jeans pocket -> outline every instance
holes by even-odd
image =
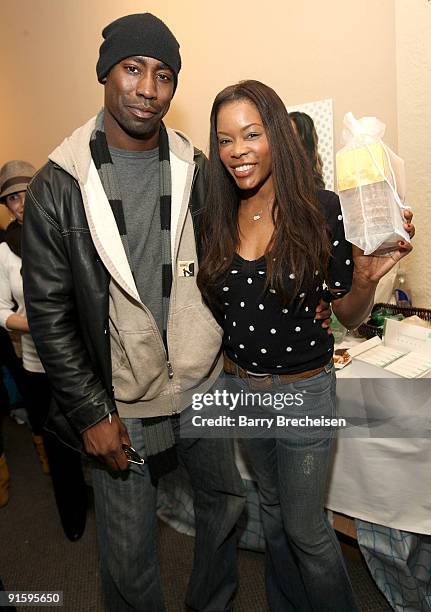
[[[293,446],[299,447],[305,444],[332,439],[335,426],[333,419],[336,415],[335,402],[335,372],[331,367],[309,378],[284,385],[280,385],[280,389],[285,393],[289,391],[295,398],[293,405],[285,407],[280,413],[290,419],[288,428],[281,432],[281,437],[287,438]]]
[[[295,393],[307,393],[309,397],[313,397],[317,398],[331,393],[334,386],[335,374],[335,370],[333,366],[329,366],[329,370],[326,366],[323,370],[317,374],[311,377],[293,382],[291,385]]]

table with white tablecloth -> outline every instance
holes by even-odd
[[[382,369],[379,377],[375,376],[377,370],[362,363],[354,361],[337,374],[337,399],[340,414],[354,416],[363,423],[355,432],[340,432],[334,448],[334,460],[327,494],[327,508],[352,516],[402,530],[431,534],[431,379],[408,380],[396,377],[388,378]],[[372,420],[371,426],[366,425]]]
[[[341,433],[336,440],[333,465],[327,495],[327,508],[355,518],[357,539],[373,578],[396,612],[431,612],[431,379],[408,380],[396,377],[387,378],[383,370],[379,372],[363,363],[354,362],[338,373],[337,396],[339,412],[363,417],[356,436]]]

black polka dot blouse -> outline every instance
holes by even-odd
[[[333,251],[328,265],[328,279],[323,279],[319,271],[313,271],[312,289],[300,291],[288,307],[284,307],[273,289],[265,291],[266,271],[265,257],[252,261],[245,260],[236,254],[228,273],[217,289],[217,306],[213,310],[224,330],[224,350],[235,363],[252,372],[277,374],[286,373],[296,373],[323,366],[332,358],[334,337],[321,327],[321,321],[315,319],[315,310],[321,298],[334,299],[344,296],[351,288],[353,266],[351,244],[346,241],[338,196],[333,191],[320,190],[319,199],[328,227]],[[286,272],[286,283],[294,281],[294,270]],[[326,286],[337,293],[330,298]]]

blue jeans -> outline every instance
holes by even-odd
[[[102,580],[107,610],[113,612],[139,611],[144,612],[165,612],[157,553],[156,534],[156,487],[152,484],[147,464],[140,466],[132,464],[125,474],[113,474],[96,463],[92,469],[95,498],[96,519],[101,562]],[[243,485],[234,461],[232,440],[216,439],[179,439],[179,418],[173,417],[179,459],[188,471],[194,492],[194,504],[196,531],[194,562],[186,597],[186,607],[191,612],[225,612],[232,609],[237,583],[236,554],[237,537],[235,525],[244,508],[245,498]],[[141,419],[124,419],[133,446],[140,455],[145,457]]]
[[[258,486],[263,527],[266,541],[266,586],[268,602],[271,612],[306,611],[326,612],[353,612],[358,610],[339,544],[324,511],[324,504],[333,431],[313,427],[275,438],[245,438],[242,442]],[[335,373],[332,365],[326,367],[322,372],[308,379],[287,384],[280,384],[279,377],[274,375],[272,392],[301,394],[305,403],[284,408],[282,415],[289,417],[335,417]],[[244,390],[251,391],[248,380],[235,377],[236,384]]]

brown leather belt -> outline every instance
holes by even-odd
[[[229,374],[250,380],[250,382],[252,387],[262,389],[270,388],[279,382],[279,383],[284,384],[306,379],[316,375],[323,371],[326,366],[322,366],[317,368],[298,373],[290,374],[259,374],[250,372],[236,364],[225,354],[224,357],[224,371]],[[277,377],[275,381],[273,377]]]

